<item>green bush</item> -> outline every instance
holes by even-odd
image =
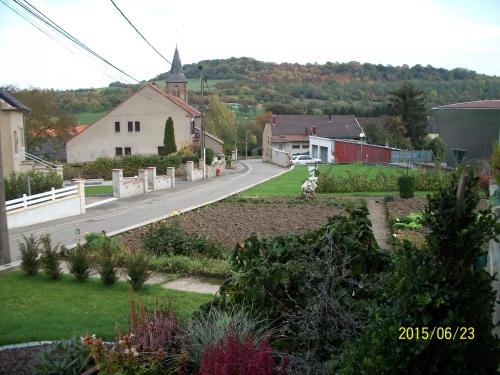
[[[42,255],[40,259],[43,268],[47,276],[55,280],[60,278],[62,272],[60,267],[61,257],[61,252],[65,250],[64,246],[58,245],[53,247],[51,243],[50,235],[47,234],[40,237],[40,242],[42,246]]]
[[[483,268],[475,265],[484,252],[483,245],[494,238],[498,231],[494,217],[490,210],[476,210],[481,196],[477,180],[470,171],[470,177],[466,184],[463,204],[457,204],[458,172],[453,175],[452,183],[432,196],[424,213],[423,222],[431,230],[423,249],[418,249],[409,241],[397,246],[393,260],[393,269],[383,283],[381,296],[371,311],[368,329],[358,338],[349,342],[338,364],[340,374],[496,374],[500,363],[500,339],[492,333],[494,326],[492,319],[496,298],[492,286],[493,277]],[[434,335],[434,339],[399,339],[402,326],[420,330],[420,335],[424,335],[422,328],[427,326],[429,336],[434,329],[451,327],[449,339],[441,340]],[[469,340],[471,333],[471,327],[475,337]]]
[[[40,251],[39,246],[39,241],[37,241],[33,235],[27,237],[23,235],[23,243],[19,242],[19,248],[21,255],[21,268],[28,276],[32,276],[37,274],[40,266],[40,261],[39,263],[38,256]]]
[[[13,173],[4,180],[5,188],[6,200],[10,200],[22,197],[24,193],[28,195],[28,178],[30,178],[30,184],[31,194],[33,195],[45,192],[50,191],[53,186],[56,189],[62,188],[63,184],[62,178],[54,171],[46,173],[32,171],[28,172],[18,173]]]
[[[189,233],[182,229],[178,219],[150,226],[144,238],[144,249],[157,256],[166,255],[183,255],[190,256],[199,255],[214,258],[221,258],[223,255],[223,247],[217,242],[211,239],[201,232]]]
[[[230,266],[228,261],[224,259],[216,259],[197,256],[199,257],[193,257],[178,255],[174,255],[170,256],[165,256],[153,257],[150,262],[151,268],[159,272],[170,273],[174,273],[184,275],[189,275],[215,277],[224,278],[229,275],[230,270]]]
[[[89,276],[92,269],[93,258],[88,250],[84,247],[79,244],[77,244],[76,248],[71,250],[67,250],[67,256],[68,266],[71,274],[75,276],[77,280],[82,282],[86,280]]]
[[[337,176],[325,174],[321,174],[318,178],[318,192],[327,193],[357,192],[372,191],[398,191],[398,177],[402,175],[392,174],[388,174],[381,171],[371,178],[368,173],[357,175],[350,173],[346,176]],[[449,173],[439,169],[435,169],[430,171],[422,170],[411,170],[410,175],[415,177],[415,190],[420,191],[435,191],[444,186],[446,186],[449,180]]]
[[[187,160],[188,161],[198,162],[200,158],[199,157],[198,155],[186,155],[182,157],[182,161],[184,164]]]
[[[226,279],[220,290],[220,301],[213,301],[223,306],[229,306],[247,304],[251,306],[259,318],[266,318],[275,323],[287,338],[282,340],[280,345],[291,350],[304,350],[308,345],[321,347],[329,353],[329,345],[337,346],[341,344],[340,332],[351,332],[351,327],[340,318],[336,325],[328,323],[310,330],[316,334],[314,340],[306,340],[306,331],[302,329],[311,319],[305,319],[307,309],[317,308],[325,312],[332,310],[334,315],[342,311],[355,311],[362,310],[363,301],[369,296],[369,283],[364,283],[367,277],[376,275],[384,269],[387,263],[387,257],[379,250],[371,230],[366,205],[346,207],[349,215],[339,215],[332,217],[324,227],[301,235],[282,236],[265,239],[260,239],[253,235],[235,247],[231,260],[231,276]],[[325,281],[325,274],[339,269],[347,277],[340,282],[331,284],[324,292],[328,294],[333,293],[338,301],[336,307],[321,308],[322,295],[316,288]],[[335,265],[329,263],[333,256],[342,262]],[[303,313],[300,321],[296,319],[299,313]],[[326,337],[318,337],[318,332]],[[321,321],[315,318],[315,322]]]
[[[205,153],[206,159],[206,163],[207,165],[211,165],[213,161],[214,153],[214,151],[212,149],[208,148],[206,148]]]
[[[149,259],[145,252],[141,251],[132,251],[127,254],[125,262],[126,270],[128,277],[128,281],[132,286],[135,290],[139,290],[143,287],[144,283],[148,280],[151,274],[149,268]]]
[[[157,166],[157,174],[164,175],[167,173],[167,167],[179,167],[182,161],[182,157],[176,154],[172,154],[167,156],[151,155],[131,155],[113,158],[105,157],[101,157],[91,162],[76,163],[63,165],[63,171],[65,179],[80,178],[101,178],[109,180],[112,178],[112,169],[123,169],[124,177],[129,177],[136,176],[139,169],[143,169],[152,166]]]
[[[50,345],[39,352],[35,357],[34,370],[34,374],[39,375],[51,375],[55,374],[62,375],[79,375],[91,367],[93,363],[89,347],[83,344],[77,339],[64,340]]]
[[[398,181],[399,193],[401,198],[412,198],[414,197],[415,185],[415,177],[411,175],[402,175],[404,176],[399,176]]]
[[[105,285],[112,285],[117,281],[116,268],[120,263],[121,247],[117,240],[111,237],[107,237],[105,234],[89,233],[85,236],[87,243],[87,247],[93,251],[96,257],[95,262],[96,267],[101,279]]]

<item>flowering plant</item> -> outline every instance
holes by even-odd
[[[318,178],[313,176],[307,179],[302,185],[302,196],[305,198],[313,198],[317,187]]]

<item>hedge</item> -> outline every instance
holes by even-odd
[[[88,179],[95,178],[112,179],[112,169],[124,169],[124,177],[132,177],[137,175],[139,169],[155,166],[157,167],[157,174],[164,175],[167,173],[167,167],[174,167],[178,168],[181,164],[182,160],[181,156],[174,154],[165,156],[153,155],[133,155],[113,158],[105,157],[101,157],[91,162],[74,163],[64,165],[64,179],[83,178]]]
[[[366,174],[342,176],[320,175],[318,181],[318,192],[329,193],[356,192],[375,191],[399,191],[398,179],[400,175],[392,174],[387,174],[381,171],[375,177],[371,177]],[[411,174],[415,179],[415,190],[420,191],[435,191],[444,186],[448,183],[449,177],[449,173],[439,170],[426,171],[424,170],[414,170]]]
[[[10,200],[22,197],[24,194],[28,194],[28,177],[31,177],[30,185],[31,193],[32,195],[49,191],[53,187],[56,189],[62,188],[63,184],[62,178],[54,171],[46,173],[31,171],[30,172],[18,173],[12,173],[4,180],[5,186],[5,192],[6,200]]]

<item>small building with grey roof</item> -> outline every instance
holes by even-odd
[[[431,112],[431,121],[445,144],[446,150],[445,158],[448,165],[454,167],[464,161],[471,160],[489,160],[493,149],[493,145],[497,144],[500,140],[500,100],[483,100],[477,101],[449,104],[433,108]]]

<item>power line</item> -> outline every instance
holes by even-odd
[[[132,23],[123,12],[116,4],[113,0],[110,0],[111,2],[114,6],[120,13],[130,25],[141,37],[159,56],[169,64],[172,65],[172,63],[159,52],[143,35]]]
[[[140,81],[128,74],[94,51],[87,46],[65,30],[60,26],[53,21],[47,16],[27,1],[23,0],[28,6],[22,3],[18,0],[12,0],[17,4],[37,18],[43,22],[63,36],[87,51],[104,62],[105,63],[129,78],[138,83],[140,83]]]

